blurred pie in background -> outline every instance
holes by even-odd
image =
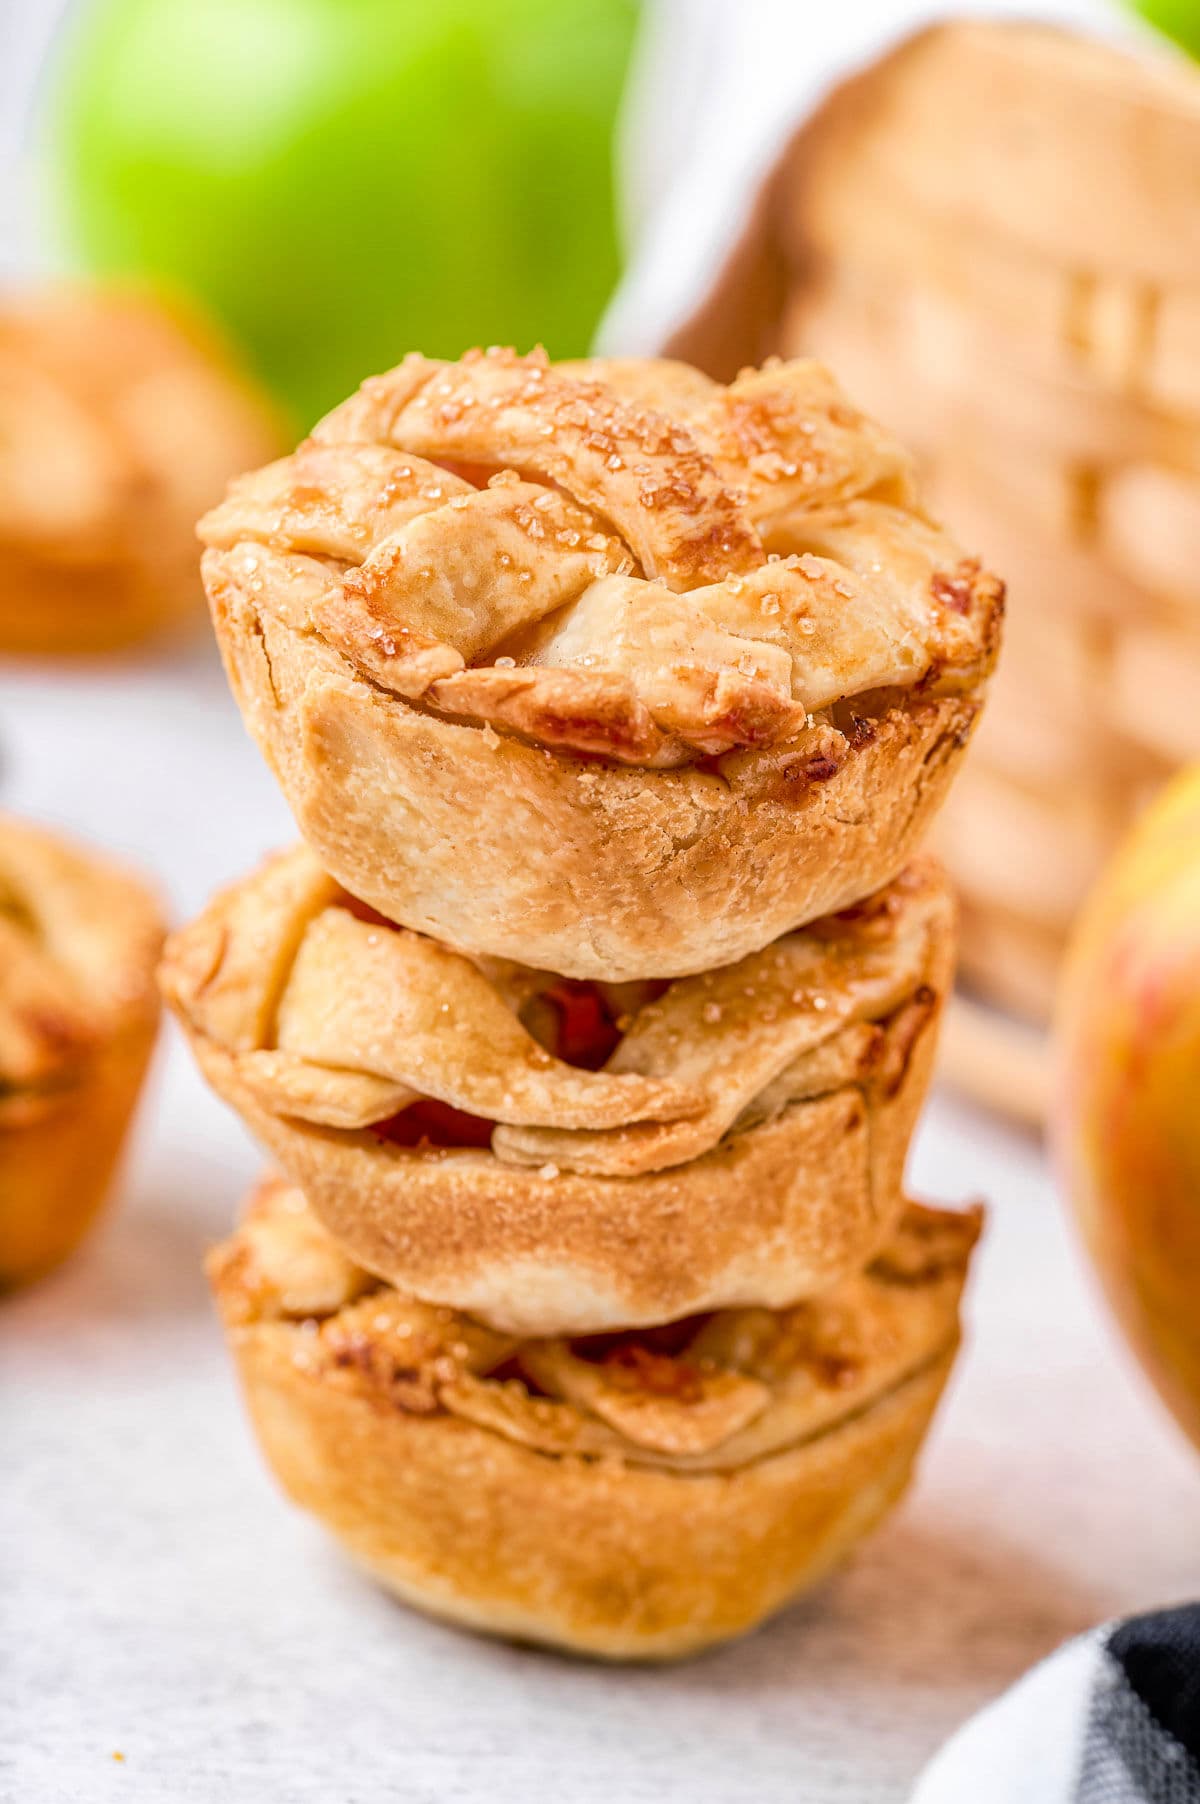
[[[71,286],[9,297],[0,307],[0,650],[53,654],[101,651],[137,642],[202,611],[194,522],[221,494],[229,477],[270,457],[279,446],[279,428],[267,398],[197,320],[144,295]]]
[[[103,1205],[109,1193],[155,1041],[159,1012],[153,974],[164,934],[159,902],[141,878],[94,852],[11,816],[0,814],[0,1291],[46,1272],[72,1251]]]

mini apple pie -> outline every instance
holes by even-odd
[[[363,911],[300,846],[226,892],[168,944],[161,979],[209,1082],[242,1116],[351,1256],[410,1294],[464,1309],[510,1332],[541,1334],[625,1327],[750,1301],[779,1307],[828,1287],[862,1264],[889,1230],[899,1206],[906,1147],[928,1081],[938,1007],[952,977],[954,908],[943,878],[930,863],[914,865],[881,894],[718,971],[668,983],[594,984],[469,956]]]
[[[159,1012],[153,973],[163,937],[158,907],[141,883],[99,857],[7,816],[0,816],[0,1288],[28,1278],[52,1266],[73,1248],[104,1201],[155,1040]]]
[[[197,513],[214,501],[232,474],[275,453],[281,433],[266,400],[194,323],[147,297],[80,288],[35,293],[0,309],[0,650],[43,653],[93,652],[137,640],[202,606],[192,530]]]
[[[319,1517],[359,1562],[406,1602],[469,1627],[609,1658],[672,1659],[747,1631],[837,1564],[902,1494],[957,1349],[959,1298],[981,1217],[910,1206],[871,1265],[827,1296],[786,1311],[738,1308],[646,1330],[574,1340],[518,1340],[451,1311],[412,1301],[353,1265],[323,1231],[298,1191],[268,1180],[251,1203],[241,1229],[211,1255],[209,1269],[254,1424],[274,1473],[293,1500]]]
[[[293,456],[240,480],[202,524],[205,581],[232,686],[307,839],[336,878],[388,918],[476,953],[609,982],[680,976],[728,963],[880,887],[899,871],[938,805],[975,721],[998,640],[1003,590],[919,511],[906,454],[852,408],[818,365],[777,362],[722,388],[682,364],[626,362],[561,365],[500,350],[444,364],[413,356],[332,412]]]

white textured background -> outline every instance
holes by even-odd
[[[1110,1614],[1200,1593],[1200,1468],[1134,1374],[1091,1290],[1033,1144],[943,1098],[931,1106],[915,1152],[916,1187],[944,1199],[986,1194],[993,1212],[970,1300],[970,1343],[910,1503],[837,1579],[750,1641],[671,1672],[612,1672],[476,1641],[408,1614],[354,1575],[318,1531],[274,1496],[245,1428],[198,1266],[205,1246],[222,1232],[258,1162],[238,1126],[202,1088],[173,1034],[160,1062],[119,1206],[83,1254],[61,1274],[0,1309],[0,1799],[5,1804],[459,1804],[526,1804],[546,1796],[561,1804],[895,1804],[941,1737],[1063,1637]],[[291,831],[281,802],[242,730],[210,649],[76,673],[0,666],[0,803],[59,823],[126,852],[159,873],[178,919]]]

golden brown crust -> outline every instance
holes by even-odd
[[[87,653],[134,641],[197,609],[200,600],[192,524],[234,472],[271,454],[282,432],[265,399],[195,323],[145,297],[80,289],[51,290],[5,305],[0,322],[0,647],[19,652]]]
[[[153,1045],[159,1016],[153,975],[163,933],[158,907],[141,883],[104,859],[6,815],[0,818],[0,1287],[22,1281],[54,1265],[72,1249],[104,1201]]]
[[[300,847],[228,891],[169,943],[160,978],[209,1082],[236,1108],[352,1255],[412,1295],[456,1305],[521,1333],[589,1330],[649,1322],[746,1300],[781,1305],[823,1289],[860,1264],[887,1233],[897,1209],[907,1142],[928,1081],[937,1016],[953,967],[954,909],[944,878],[925,861],[878,896],[723,970],[644,989],[582,991],[607,1022],[599,1069],[581,1069],[555,1054],[561,982],[540,972],[484,964],[355,912]],[[466,1113],[440,1133],[419,1112],[425,1100]]]
[[[339,408],[291,458],[242,480],[203,523],[205,581],[232,688],[310,843],[338,878],[390,918],[480,951],[581,976],[677,975],[727,962],[891,879],[935,807],[973,722],[996,648],[1003,590],[914,508],[906,457],[811,364],[771,365],[721,389],[678,367],[627,363],[563,366],[505,353],[444,365],[413,357]]]
[[[873,1267],[825,1300],[781,1315],[756,1308],[599,1343],[519,1342],[375,1287],[323,1235],[296,1192],[268,1183],[238,1234],[215,1253],[209,1267],[255,1425],[276,1474],[293,1499],[319,1516],[357,1558],[408,1602],[473,1627],[611,1658],[674,1658],[749,1629],[840,1559],[901,1493],[957,1346],[957,1304],[979,1218],[912,1208]]]
[[[978,717],[979,701],[952,694],[864,712],[842,730],[819,722],[781,747],[725,755],[713,768],[647,771],[555,755],[512,737],[400,708],[359,679],[343,658],[283,620],[258,617],[252,594],[238,590],[213,599],[238,617],[223,634],[230,680],[240,704],[285,791],[303,836],[347,889],[393,920],[466,948],[583,978],[610,980],[677,976],[732,962],[804,922],[845,905],[889,882],[911,855],[943,800]]]

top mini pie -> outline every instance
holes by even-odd
[[[685,365],[655,361],[550,365],[544,356],[492,350],[445,365],[413,355],[335,410],[293,456],[241,480],[202,524],[205,581],[232,685],[310,844],[340,883],[391,919],[464,947],[577,976],[612,980],[691,973],[744,956],[798,925],[856,900],[894,877],[939,802],[974,723],[997,643],[1003,590],[919,511],[904,451],[848,405],[829,376],[813,363],[772,364],[721,388]]]

